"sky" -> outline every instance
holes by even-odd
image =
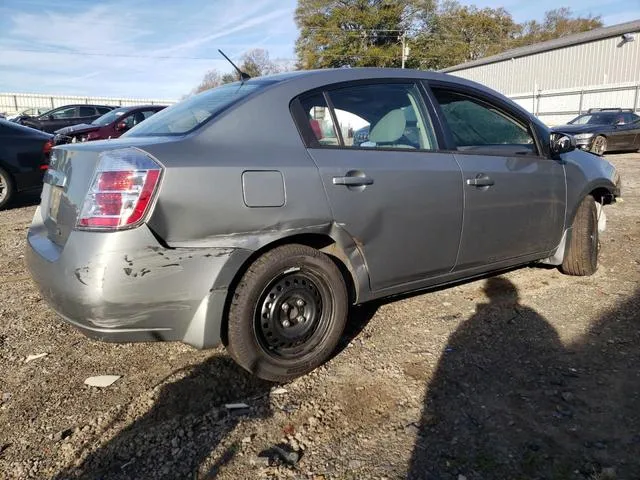
[[[83,0],[1,0],[0,5],[0,92],[57,94],[175,100],[190,92],[211,68],[227,73],[232,67],[216,52],[219,47],[235,61],[252,48],[266,48],[272,59],[285,61],[295,59],[294,46],[298,32],[294,20],[295,0],[104,0],[99,2]],[[505,0],[500,3],[488,0],[462,1],[482,7],[505,7],[517,21],[542,18],[546,10],[568,5],[578,15],[601,15],[606,26],[640,18],[640,0],[567,0],[561,4],[556,0]]]

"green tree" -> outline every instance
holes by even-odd
[[[295,20],[301,33],[295,45],[300,67],[305,69],[348,66],[371,66],[396,67],[401,65],[401,46],[403,33],[419,25],[423,20],[423,16],[433,5],[432,0],[299,0],[295,15]]]
[[[394,67],[401,66],[401,46],[403,38],[411,50],[406,66],[410,68],[439,69],[491,55],[510,49],[597,28],[603,25],[599,17],[574,17],[570,9],[562,8],[546,12],[543,22],[531,21],[520,24],[515,22],[509,12],[502,8],[478,8],[472,5],[462,5],[456,0],[331,0],[299,0],[295,16],[300,33],[296,43],[299,68],[316,68],[339,67],[344,65]]]
[[[590,16],[586,17],[574,17],[571,9],[566,7],[545,12],[544,20],[540,23],[535,20],[524,22],[521,26],[521,31],[519,37],[514,40],[513,46],[519,46],[528,45],[583,32],[602,27],[603,23],[600,16],[594,17]]]
[[[474,6],[462,5],[455,1],[448,1],[441,4],[425,29],[419,32],[414,36],[412,50],[418,52],[409,60],[409,66],[424,69],[438,69],[495,54],[507,49],[519,32],[519,26],[507,11],[502,8],[484,8],[480,9]]]

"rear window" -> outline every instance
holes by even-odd
[[[254,81],[243,83],[237,82],[224,85],[204,92],[186,99],[157,113],[129,131],[124,136],[149,136],[180,135],[191,131],[202,125],[218,113],[243,98],[276,82]]]

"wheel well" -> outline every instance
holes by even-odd
[[[245,261],[234,277],[228,288],[227,298],[225,303],[221,335],[222,342],[226,346],[228,342],[227,322],[229,309],[233,293],[237,285],[247,270],[254,261],[265,253],[280,246],[288,244],[301,244],[322,251],[333,261],[341,273],[346,285],[350,303],[354,303],[356,298],[356,292],[354,278],[343,261],[337,256],[330,251],[335,242],[330,236],[321,234],[299,234],[280,239],[266,245],[252,253]]]
[[[611,204],[613,200],[613,196],[611,192],[607,188],[603,187],[599,187],[590,192],[589,195],[593,196],[596,202],[597,202],[604,206],[605,205]]]

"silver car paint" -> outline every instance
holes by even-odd
[[[484,162],[506,186],[485,193],[465,185],[463,180],[474,173],[470,156],[456,152],[368,152],[333,149],[306,149],[290,112],[290,101],[298,95],[326,84],[380,78],[435,79],[473,87],[507,100],[477,84],[441,74],[400,70],[372,69],[341,69],[294,74],[235,105],[195,132],[181,137],[125,138],[57,147],[51,170],[63,172],[66,179],[56,220],[51,219],[47,210],[52,187],[47,184],[28,236],[28,265],[45,298],[60,315],[92,336],[109,340],[181,340],[201,348],[218,344],[223,330],[225,304],[229,289],[255,253],[279,241],[312,241],[342,262],[352,279],[355,303],[445,283],[549,257],[552,264],[561,261],[569,224],[582,197],[600,187],[615,193],[616,173],[609,163],[590,154],[576,151],[563,155],[561,160],[509,158],[478,155],[475,168]],[[156,205],[144,226],[116,233],[85,232],[73,229],[100,151],[126,147],[137,147],[155,157],[165,168]],[[331,176],[364,169],[376,182],[360,191],[331,183]],[[245,172],[279,172],[283,185],[268,180],[277,193],[263,192],[242,180]],[[428,160],[412,170],[413,158]],[[272,206],[281,194],[284,198],[283,206]],[[535,118],[538,131],[549,132]],[[542,191],[545,198],[530,198]],[[528,116],[519,106],[511,107]]]

